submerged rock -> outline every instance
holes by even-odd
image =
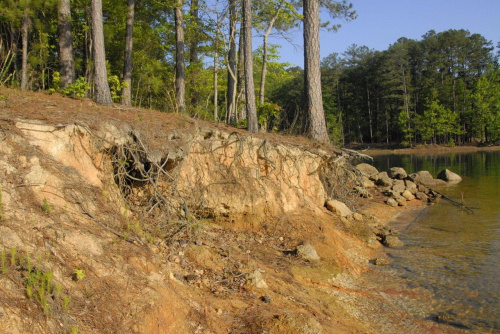
[[[443,170],[438,174],[437,179],[439,179],[448,182],[458,182],[462,181],[462,178],[457,174],[447,169],[446,169],[444,170]]]
[[[414,173],[409,176],[412,181],[419,185],[422,185],[428,187],[432,187],[441,186],[445,184],[446,182],[442,180],[438,179],[434,179],[430,172],[426,171],[420,171],[416,173]]]

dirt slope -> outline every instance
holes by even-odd
[[[447,332],[449,328],[419,320],[401,311],[399,304],[403,298],[427,298],[406,290],[390,276],[381,283],[364,280],[365,274],[377,273],[370,261],[384,253],[374,234],[377,226],[395,214],[377,201],[354,199],[348,192],[356,181],[355,175],[340,164],[336,149],[316,145],[303,138],[283,137],[272,134],[251,135],[242,130],[175,115],[146,110],[99,107],[89,100],[78,100],[0,88],[0,178],[1,182],[0,233],[0,333],[332,333],[408,333]],[[323,207],[326,199],[340,196],[361,213],[341,219]],[[320,260],[300,256],[299,245],[312,245]]]

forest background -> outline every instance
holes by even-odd
[[[329,13],[334,21],[319,23],[324,29],[337,30],[340,19],[349,20],[356,18],[355,8],[345,1],[227,0],[229,1],[177,0],[160,1],[76,0],[0,0],[0,84],[26,90],[58,92],[74,97],[96,97],[99,92],[99,74],[105,70],[105,82],[112,102],[170,112],[180,112],[203,119],[219,121],[238,126],[250,126],[247,118],[249,99],[255,102],[259,130],[298,134],[307,133],[311,122],[309,84],[304,85],[306,74],[303,68],[280,62],[279,45],[269,43],[269,35],[280,35],[286,43],[290,29],[307,29],[304,12],[311,5],[322,6],[321,10]],[[334,53],[322,59],[319,73],[312,77],[321,78],[320,95],[330,141],[340,145],[378,143],[412,146],[418,143],[450,144],[495,143],[500,142],[500,71],[493,43],[481,35],[464,30],[450,30],[439,32],[430,30],[419,40],[400,38],[383,51],[376,51],[365,46],[352,45],[340,54]],[[95,71],[99,66],[95,21],[97,5],[101,5],[105,55],[103,70]],[[250,27],[250,31],[263,42],[250,53],[252,62],[245,62],[245,21]],[[251,95],[246,94],[245,84],[250,76],[256,84]],[[245,71],[244,64],[252,66]]]

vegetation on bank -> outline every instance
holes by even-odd
[[[500,72],[492,41],[466,30],[430,31],[419,40],[400,38],[386,50],[378,51],[354,44],[341,54],[332,53],[321,61],[321,72],[314,60],[319,58],[319,45],[306,45],[305,70],[279,61],[279,46],[268,43],[269,34],[279,34],[286,37],[290,30],[304,26],[304,36],[314,36],[319,25],[318,10],[328,11],[334,18],[356,19],[356,14],[348,1],[325,1],[317,8],[308,1],[254,0],[245,4],[252,14],[244,20],[242,1],[150,1],[102,1],[92,0],[42,0],[22,1],[0,0],[0,84],[27,90],[60,92],[74,98],[91,97],[97,100],[117,103],[172,112],[183,112],[192,116],[247,127],[252,130],[278,131],[295,134],[306,133],[321,141],[330,140],[337,144],[362,143],[397,143],[403,146],[413,146],[418,143],[461,145],[468,143],[497,143],[500,139]],[[263,40],[263,44],[253,49],[253,61],[244,66],[244,50],[253,47],[244,41],[244,27]],[[104,44],[102,49],[97,48],[100,27],[92,24],[102,19]],[[254,79],[254,89],[249,88],[245,77]],[[314,86],[314,77],[320,77],[322,85]],[[340,27],[335,24],[324,24],[332,30]],[[328,138],[324,138],[323,126],[328,129]],[[315,39],[307,37],[305,43]]]

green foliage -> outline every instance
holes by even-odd
[[[2,250],[0,254],[0,273],[2,274],[6,274],[7,272],[7,262],[5,250]]]
[[[73,275],[75,281],[79,281],[85,278],[85,270],[81,269],[75,269]]]
[[[119,102],[120,99],[121,87],[122,86],[118,76],[114,75],[110,75],[112,76],[108,76],[108,81],[110,89],[111,96],[114,102]]]
[[[47,214],[50,214],[53,208],[53,206],[49,204],[46,198],[44,198],[41,207],[42,211]]]
[[[0,184],[0,222],[4,220],[4,207],[2,201],[2,189]]]
[[[90,88],[90,86],[87,82],[84,77],[79,77],[76,81],[75,83],[70,84],[67,88],[63,88],[62,91],[64,94],[70,97],[77,98],[83,98],[85,97],[87,92]]]
[[[280,120],[280,115],[281,107],[276,104],[272,103],[266,103],[258,106],[258,123],[261,127],[263,129],[267,131],[269,128],[273,131],[277,131]]]

